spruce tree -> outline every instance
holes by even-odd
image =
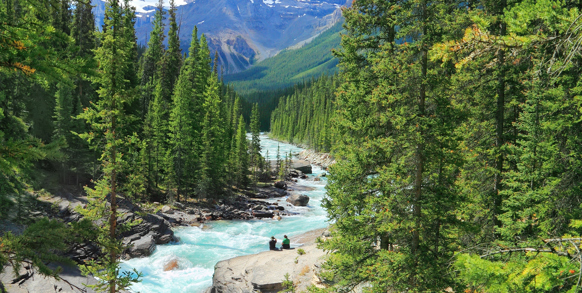
[[[222,189],[224,182],[225,161],[224,152],[225,145],[224,136],[224,126],[221,112],[220,114],[221,104],[220,90],[218,78],[215,74],[211,74],[209,78],[205,93],[204,92],[205,100],[203,106],[203,110],[205,114],[202,126],[202,137],[201,174],[199,184],[199,195],[205,198],[212,197],[216,197],[222,194]]]
[[[192,191],[195,186],[195,179],[198,175],[199,159],[201,147],[200,133],[201,127],[201,120],[199,115],[194,114],[202,111],[201,107],[202,103],[196,99],[198,95],[196,91],[196,83],[198,78],[198,58],[197,54],[199,50],[197,31],[196,26],[192,33],[192,38],[188,56],[185,60],[180,72],[173,94],[173,100],[169,123],[169,140],[168,163],[169,187],[176,188],[177,199],[180,200],[180,195],[188,190]]]
[[[158,73],[164,53],[164,47],[163,43],[164,37],[164,26],[163,22],[164,18],[163,1],[160,0],[158,4],[154,18],[153,29],[151,32],[146,51],[144,53],[140,72],[141,86],[141,108],[142,106],[141,115],[142,119],[145,118],[149,109],[149,104],[153,99],[153,94],[156,84],[155,79],[157,78],[156,74]]]
[[[99,228],[100,238],[99,244],[105,253],[102,259],[91,261],[81,267],[84,273],[91,274],[98,278],[99,283],[93,287],[101,291],[107,290],[112,293],[126,289],[132,282],[136,282],[137,278],[129,274],[119,276],[119,270],[120,262],[119,257],[124,248],[118,236],[117,209],[118,176],[122,170],[123,154],[119,152],[125,139],[120,133],[126,122],[124,110],[124,105],[130,103],[132,98],[131,89],[127,89],[127,80],[125,80],[125,70],[132,62],[128,57],[133,44],[124,36],[123,11],[117,0],[112,0],[106,4],[105,24],[103,32],[99,34],[101,46],[94,52],[99,64],[99,74],[95,81],[99,87],[98,92],[100,99],[92,108],[87,108],[81,116],[89,123],[94,131],[81,135],[87,140],[103,151],[101,159],[104,173],[103,178],[97,182],[94,189],[87,187],[86,190],[90,199],[88,206],[81,211],[87,219],[95,221],[105,219]]]
[[[238,187],[243,188],[247,187],[249,183],[249,156],[248,154],[249,150],[249,146],[248,141],[246,137],[246,132],[244,120],[242,114],[241,114],[239,119],[237,133],[235,141],[236,148],[235,149],[236,156],[235,165],[235,173],[236,183]]]
[[[327,265],[342,281],[336,284],[340,290],[368,281],[375,291],[406,290],[423,291],[440,290],[454,284],[454,280],[442,274],[454,252],[454,229],[460,224],[453,213],[461,201],[455,185],[456,167],[460,160],[458,153],[458,138],[453,135],[459,114],[451,106],[446,79],[453,71],[452,64],[434,62],[428,59],[428,51],[432,45],[445,37],[446,15],[454,12],[459,6],[451,2],[427,1],[422,0],[403,3],[371,0],[354,2],[353,7],[345,10],[347,34],[342,40],[342,50],[336,53],[340,60],[342,83],[337,91],[336,103],[339,137],[336,152],[338,161],[330,170],[328,193],[324,205],[334,223],[332,229],[333,239],[322,244],[326,249],[335,251]],[[397,253],[392,252],[395,245],[399,248]]]
[[[55,132],[53,136],[53,141],[62,141],[65,152],[65,157],[61,163],[62,165],[62,184],[68,184],[67,176],[70,168],[69,163],[74,162],[71,158],[75,155],[68,152],[75,149],[73,148],[78,145],[73,142],[77,137],[72,133],[73,129],[73,123],[72,118],[75,113],[73,111],[73,106],[72,89],[66,84],[61,83],[57,85],[55,112]]]
[[[176,18],[176,8],[174,0],[170,0],[169,21],[168,44],[168,48],[165,53],[164,58],[164,63],[166,68],[165,73],[167,76],[167,83],[163,85],[167,88],[168,91],[171,95],[174,91],[174,87],[177,81],[178,77],[180,73],[180,68],[182,64],[182,55],[180,47],[180,42],[178,34],[179,29]],[[169,104],[171,101],[168,97]]]
[[[260,143],[260,117],[259,113],[258,104],[255,103],[252,110],[250,127],[251,133],[251,140],[249,153],[250,155],[250,165],[252,169],[252,173],[253,183],[256,184],[258,180],[259,174],[262,168],[261,146]]]

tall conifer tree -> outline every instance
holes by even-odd
[[[244,120],[241,113],[239,120],[236,138],[235,140],[236,146],[235,151],[236,155],[235,166],[235,173],[236,183],[238,187],[244,188],[248,186],[249,182],[249,177],[248,179],[249,171],[249,145],[248,141],[246,137],[246,132]]]
[[[95,189],[85,188],[91,200],[87,207],[81,212],[89,219],[95,221],[105,219],[103,225],[99,228],[102,235],[100,244],[105,254],[102,259],[91,261],[81,267],[85,273],[91,273],[101,281],[95,287],[99,290],[106,290],[112,293],[125,289],[133,282],[137,281],[135,277],[128,275],[120,277],[119,272],[120,261],[119,257],[124,248],[118,236],[117,207],[118,177],[122,170],[123,154],[119,152],[125,139],[121,134],[126,122],[124,110],[124,106],[130,102],[133,96],[125,78],[125,70],[133,61],[128,58],[131,49],[134,45],[124,36],[123,11],[117,0],[111,0],[106,5],[105,24],[104,29],[100,36],[100,46],[96,51],[96,58],[99,63],[99,74],[95,81],[99,87],[98,92],[100,99],[92,108],[87,108],[81,116],[91,125],[94,131],[81,135],[103,151],[101,159],[103,167],[104,177],[96,183]]]
[[[259,173],[261,169],[262,161],[261,153],[260,136],[260,116],[259,111],[258,104],[255,103],[252,109],[250,127],[251,133],[250,152],[250,165],[252,169],[253,183],[256,184],[258,180]]]
[[[192,38],[188,56],[185,60],[180,72],[173,94],[173,102],[170,115],[169,130],[170,139],[168,156],[169,168],[168,172],[170,181],[169,186],[177,189],[177,199],[188,190],[193,191],[195,184],[194,178],[197,178],[200,152],[200,115],[195,115],[201,111],[201,102],[197,100],[196,84],[198,76],[198,56],[199,46],[196,26],[192,33]]]

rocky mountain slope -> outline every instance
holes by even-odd
[[[340,47],[341,38],[340,33],[344,31],[342,25],[344,21],[340,21],[305,45],[296,49],[285,49],[275,56],[257,63],[248,69],[241,72],[224,76],[224,80],[235,88],[238,93],[248,96],[260,91],[273,90],[291,86],[304,81],[308,81],[312,78],[321,76],[323,74],[332,74],[338,71],[337,65],[339,60],[332,56],[332,50]]]
[[[193,28],[197,25],[199,32],[207,35],[212,52],[219,52],[220,63],[226,73],[240,72],[256,62],[275,55],[282,50],[308,41],[329,28],[341,19],[341,6],[349,5],[351,0],[177,0],[177,16],[181,26],[179,35],[184,52],[189,45]],[[156,0],[134,0],[130,2],[136,7],[137,17],[136,30],[139,43],[146,44],[152,27],[152,23],[155,10]],[[104,10],[104,0],[93,0],[95,15],[98,23],[102,21]],[[168,1],[164,0],[164,5],[168,6]]]

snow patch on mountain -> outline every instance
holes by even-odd
[[[149,13],[155,11],[155,6],[156,8],[158,4],[158,0],[131,0],[130,5],[135,7],[136,8],[136,12],[138,15],[141,14]],[[189,3],[184,0],[175,0],[175,5],[178,6],[182,6],[187,4]],[[163,0],[163,7],[167,9],[170,7],[169,0]],[[191,1],[192,4],[195,1]],[[102,1],[105,2],[107,1]]]

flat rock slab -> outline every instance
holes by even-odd
[[[292,238],[291,245],[293,249],[280,251],[267,251],[252,255],[238,257],[216,263],[213,279],[213,287],[207,292],[220,293],[226,293],[277,292],[281,290],[285,274],[289,274],[291,279],[297,286],[297,292],[303,292],[299,289],[309,286],[313,277],[314,265],[322,263],[325,252],[317,248],[314,239],[321,234],[321,230],[317,230],[308,235],[304,235],[301,240],[310,242],[298,248],[294,245],[297,238]],[[306,253],[300,256],[297,252],[299,248],[303,249]],[[264,247],[267,248],[267,242]]]
[[[29,278],[21,283],[11,284],[14,277],[12,267],[6,266],[2,274],[0,274],[0,280],[4,285],[7,292],[12,293],[30,293],[28,292],[41,293],[68,292],[89,293],[96,292],[90,288],[86,288],[84,284],[90,285],[97,284],[97,280],[91,277],[82,276],[78,268],[67,266],[63,266],[63,270],[60,276],[63,280],[57,280],[53,278],[40,275],[36,270],[32,270],[32,277]],[[24,269],[19,273],[25,274],[28,272]],[[64,280],[68,281],[71,284],[67,284]],[[54,268],[56,266],[50,266]]]

